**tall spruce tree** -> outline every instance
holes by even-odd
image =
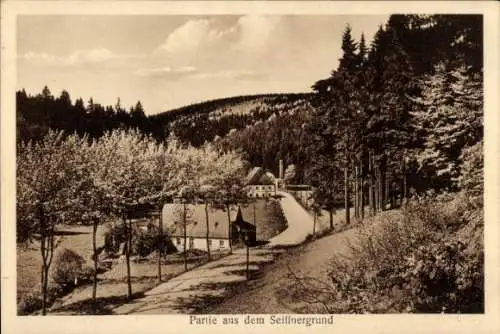
[[[483,122],[482,91],[482,82],[480,74],[472,72],[464,66],[456,68],[450,68],[450,64],[439,63],[435,68],[435,73],[426,77],[424,81],[424,88],[419,103],[419,108],[414,114],[416,125],[424,139],[423,146],[418,155],[418,159],[421,173],[426,176],[435,189],[447,188],[452,190],[456,188],[460,170],[460,154],[464,148],[475,144],[482,139]]]

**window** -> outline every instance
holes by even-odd
[[[212,239],[209,239],[208,241],[208,245],[211,246],[212,246]]]
[[[189,238],[189,248],[194,248],[194,238],[190,237],[192,238]]]
[[[177,245],[180,245],[181,243],[181,238],[177,237],[176,240]]]
[[[224,240],[219,240],[219,245],[220,247],[224,247]]]

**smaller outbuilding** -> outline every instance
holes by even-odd
[[[248,245],[250,246],[256,243],[256,226],[244,220],[243,217],[242,212],[239,206],[237,214],[235,221],[232,222],[231,227],[232,245]]]

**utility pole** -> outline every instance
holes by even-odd
[[[246,251],[246,278],[248,279],[250,278],[249,267],[249,246],[248,233],[248,229],[245,233],[245,237]]]
[[[253,203],[253,221],[255,227],[256,225],[256,211],[255,200]]]

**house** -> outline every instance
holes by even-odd
[[[163,224],[166,232],[170,234],[172,240],[177,250],[184,251],[184,241],[185,235],[187,242],[187,249],[196,249],[207,250],[207,230],[205,204],[186,204],[186,229],[184,229],[184,204],[173,203],[169,203],[164,205],[162,213]],[[229,241],[230,233],[227,210],[209,207],[208,212],[209,223],[208,226],[208,242],[211,250],[222,250],[231,248]],[[229,215],[231,222],[235,221],[237,214],[236,208],[231,208]]]
[[[248,197],[253,198],[267,198],[276,195],[277,187],[277,180],[273,174],[265,170],[261,167],[254,167],[247,176],[245,180],[245,185],[247,192]]]
[[[255,244],[256,240],[256,226],[244,220],[243,217],[242,212],[239,206],[237,214],[235,221],[231,223],[232,234],[231,232],[232,240],[232,245],[239,245],[244,244],[251,245]]]

